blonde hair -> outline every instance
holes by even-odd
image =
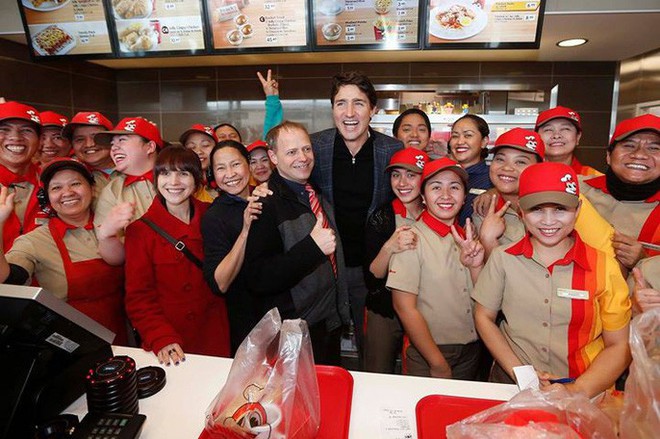
[[[296,122],[286,120],[269,130],[266,136],[265,141],[270,149],[274,151],[277,149],[277,144],[281,131],[287,131],[302,130],[306,135],[310,135],[309,134],[306,128],[303,124]]]

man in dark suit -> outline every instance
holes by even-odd
[[[310,135],[316,162],[311,180],[320,188],[323,195],[334,207],[339,235],[344,249],[346,270],[352,317],[355,324],[358,346],[361,352],[365,300],[368,291],[364,279],[363,267],[365,256],[364,230],[367,218],[378,207],[394,198],[385,170],[392,155],[403,147],[402,142],[371,129],[369,123],[376,111],[377,97],[376,92],[369,78],[358,72],[346,72],[334,76],[331,94],[331,101],[335,127]]]

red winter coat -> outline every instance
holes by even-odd
[[[143,340],[143,348],[157,353],[168,344],[179,343],[184,352],[225,357],[230,356],[228,319],[224,299],[213,295],[203,277],[202,271],[182,253],[142,221],[138,220],[127,227],[125,238],[126,270],[126,309],[129,318]],[[181,240],[194,255],[203,261],[203,248],[200,223],[208,205],[192,198],[194,214],[190,224],[186,224],[169,213],[158,196],[143,217],[148,218],[177,240]]]

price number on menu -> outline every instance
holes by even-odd
[[[397,3],[397,7],[405,7],[407,3],[406,1],[398,1]]]
[[[538,5],[538,3],[536,2],[527,2],[526,5],[526,9],[536,9]]]
[[[170,42],[173,44],[179,44],[181,41],[181,37],[179,36],[170,36]]]
[[[403,16],[407,15],[407,11],[405,10],[396,10],[397,14],[395,15],[399,16]]]
[[[177,6],[173,3],[165,3],[165,10],[170,11],[175,9],[176,7]]]
[[[346,26],[346,33],[355,33],[356,29],[356,27],[354,26]]]
[[[534,21],[536,17],[534,14],[525,14],[523,20],[526,21]]]
[[[349,12],[354,11],[356,10],[355,5],[346,5],[345,10]]]
[[[269,11],[274,10],[276,6],[275,3],[264,3],[264,10]]]
[[[351,41],[355,41],[356,40],[356,36],[354,35],[346,35],[345,37],[346,41],[351,42]]]
[[[398,25],[397,27],[397,31],[401,33],[405,33],[407,28],[407,26],[405,25]]]
[[[74,20],[77,21],[84,21],[85,17],[84,14],[75,14],[74,16]]]
[[[81,37],[80,39],[80,43],[83,44],[88,44],[89,42],[89,38],[87,37]]]
[[[267,37],[266,38],[266,42],[269,43],[277,43],[278,39],[277,36],[269,36]]]
[[[401,33],[399,33],[398,36],[398,40],[404,40],[406,39],[406,35]]]

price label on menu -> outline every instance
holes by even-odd
[[[420,37],[419,32],[419,20],[420,4],[418,0],[313,0],[315,43],[316,47],[331,48],[337,48],[355,46],[383,47],[388,49],[397,48],[411,48],[418,47]]]
[[[307,0],[206,0],[209,15],[209,27],[212,31],[213,43],[213,48],[217,50],[237,50],[253,48],[268,48],[275,49],[287,47],[300,47],[307,46]]]

